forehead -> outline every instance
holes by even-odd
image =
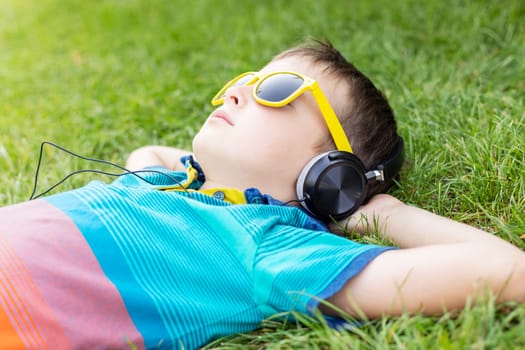
[[[318,81],[319,84],[323,80],[325,75],[327,75],[323,70],[324,67],[322,65],[313,63],[309,59],[305,57],[291,56],[271,61],[259,71],[264,74],[271,73],[277,71],[291,71],[295,72],[300,73]]]

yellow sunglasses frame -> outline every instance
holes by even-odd
[[[248,72],[241,74],[228,82],[224,86],[212,99],[212,105],[217,106],[223,104],[226,91],[241,79],[252,74],[254,77],[241,86],[247,86],[255,84],[252,93],[253,97],[257,103],[265,106],[276,107],[283,107],[294,100],[306,91],[310,91],[314,97],[336,146],[337,150],[353,153],[350,143],[339,120],[325,95],[322,91],[319,85],[315,80],[296,72],[286,71],[278,71],[263,75],[257,72]],[[279,74],[288,74],[297,76],[303,80],[302,85],[293,93],[284,100],[275,102],[262,99],[256,95],[257,88],[266,78]]]

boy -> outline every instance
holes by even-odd
[[[330,44],[320,44],[285,51],[258,72],[242,76],[219,91],[213,102],[218,106],[193,140],[193,156],[183,157],[183,167],[173,162],[182,152],[176,149],[149,146],[131,153],[127,165],[133,169],[159,165],[182,172],[155,167],[124,176],[111,185],[92,183],[84,188],[0,209],[0,318],[3,343],[16,348],[47,346],[53,348],[127,348],[131,343],[140,348],[196,348],[216,337],[255,329],[263,318],[285,311],[311,312],[318,308],[328,315],[338,316],[330,304],[354,316],[363,312],[368,317],[405,312],[435,313],[462,307],[467,299],[489,289],[502,300],[525,300],[525,253],[507,242],[476,229],[406,205],[387,195],[372,195],[386,190],[400,165],[400,144],[390,108],[371,82],[346,61]],[[320,159],[337,161],[363,168],[356,179],[364,181],[350,200],[343,197],[331,216],[311,202],[316,193],[296,185],[307,181],[309,174],[304,175],[305,166]],[[364,233],[366,226],[358,217],[375,218],[387,237],[404,249],[359,244],[327,232],[326,224],[334,216],[341,219],[340,225]],[[333,117],[341,116],[350,144]],[[329,304],[319,304],[325,298]]]

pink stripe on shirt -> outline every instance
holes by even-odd
[[[0,283],[0,295],[7,295],[0,304],[11,317],[12,321],[18,320],[18,324],[26,328],[24,337],[39,340],[40,335],[46,339],[48,345],[57,344],[57,336],[60,332],[66,337],[60,344],[64,345],[68,343],[73,348],[129,348],[130,343],[139,349],[143,349],[144,345],[142,337],[131,320],[121,297],[114,285],[107,279],[86,241],[74,223],[62,212],[44,200],[36,200],[0,209],[0,254],[5,254],[0,261],[0,268],[4,275],[4,283]],[[7,303],[11,303],[11,308],[6,308]]]

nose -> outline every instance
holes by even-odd
[[[224,98],[224,104],[231,103],[232,103],[237,107],[242,107],[247,101],[248,97],[247,92],[248,94],[249,88],[245,86],[232,86],[226,90]]]

